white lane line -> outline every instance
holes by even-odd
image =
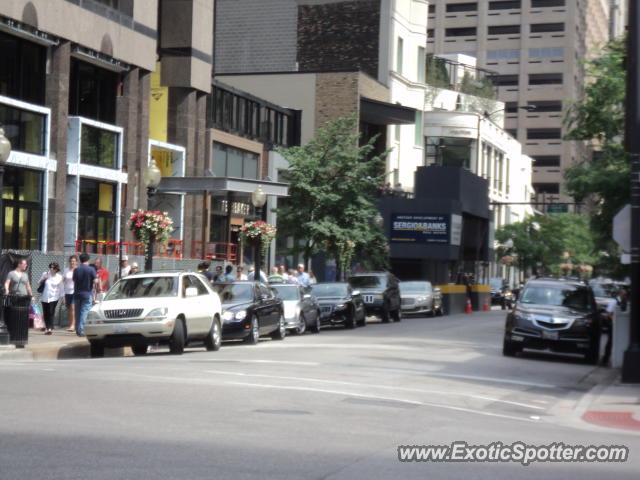
[[[273,360],[257,359],[253,360],[247,359],[205,359],[203,360],[196,360],[199,362],[208,362],[231,363],[239,363],[262,364],[280,364],[289,365],[312,366],[320,366],[321,364],[317,362],[297,361],[281,361]]]
[[[542,410],[546,408],[538,406],[496,398],[458,392],[452,392],[436,390],[401,387],[373,384],[320,379],[305,377],[280,376],[272,375],[235,372],[216,370],[208,370],[204,373],[210,373],[237,376],[275,379],[301,381],[361,387],[420,393],[447,395],[465,397],[488,401],[492,402],[501,403],[533,409]]]
[[[421,406],[427,406],[471,413],[486,416],[502,418],[527,422],[535,421],[530,418],[513,416],[493,413],[461,407],[440,404],[428,402],[421,402],[395,398],[391,397],[361,394],[344,391],[323,389],[307,387],[282,386],[276,385],[242,382],[225,382],[225,384],[230,385],[258,388],[313,392],[340,395],[352,397],[373,399],[378,400],[391,401]]]

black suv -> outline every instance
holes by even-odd
[[[549,278],[539,278],[528,281],[521,293],[514,309],[507,315],[503,347],[503,356],[513,356],[524,348],[539,349],[549,349],[556,352],[571,353],[583,353],[587,362],[594,364],[598,363],[600,344],[600,325],[601,317],[591,288],[584,283],[574,280],[564,280]]]
[[[359,291],[363,298],[366,312],[367,315],[375,314],[380,316],[383,322],[388,322],[391,318],[398,323],[401,319],[401,301],[398,280],[394,275],[388,272],[371,272],[356,274],[349,278],[349,283],[353,289]]]

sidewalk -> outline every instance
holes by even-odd
[[[42,332],[30,329],[29,334],[28,343],[24,349],[16,349],[12,346],[8,348],[0,347],[0,360],[50,360],[76,358],[90,358],[89,342],[83,337],[79,337],[74,333],[68,332],[64,329],[55,329],[52,335],[46,335]],[[125,353],[124,349],[108,349],[104,352],[106,356],[121,356]]]

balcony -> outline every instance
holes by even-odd
[[[428,55],[426,62],[426,76],[425,83],[437,88],[453,90],[462,93],[488,99],[497,100],[497,88],[493,80],[495,72],[432,55]]]

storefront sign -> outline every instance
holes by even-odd
[[[446,244],[450,244],[451,224],[451,215],[445,215],[393,214],[391,217],[391,223],[390,242],[396,243]]]

